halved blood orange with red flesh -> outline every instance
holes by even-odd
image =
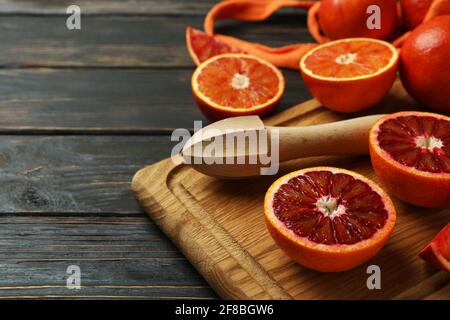
[[[186,44],[190,55],[196,65],[198,65],[212,57],[222,54],[229,53],[244,53],[244,51],[238,48],[231,46],[220,40],[199,30],[195,29],[191,27],[186,27]]]
[[[381,249],[388,239],[394,227],[396,219],[396,211],[388,195],[372,181],[354,172],[342,169],[327,167],[316,167],[293,172],[277,180],[269,189],[265,198],[264,211],[268,228],[276,243],[292,258],[305,267],[320,271],[329,272],[344,271],[355,267],[371,258]]]
[[[436,236],[419,254],[420,257],[429,263],[440,269],[450,272],[450,223],[448,223]]]
[[[391,44],[380,40],[361,38],[351,38],[330,42],[316,47],[303,56],[300,63],[302,76],[307,86],[315,98],[325,106],[339,112],[355,112],[371,107],[380,102],[390,89],[396,77],[398,61],[398,52]]]
[[[442,207],[450,205],[450,118],[442,115],[420,112],[400,112],[385,117],[379,120],[371,130],[370,143],[371,156],[374,169],[381,182],[389,191],[402,200],[415,205],[425,207]]]
[[[242,54],[224,54],[212,58],[202,63],[195,71],[192,77],[192,87],[194,95],[202,112],[210,118],[216,120],[232,116],[256,115],[264,116],[272,112],[280,100],[283,94],[285,86],[285,81],[281,71],[271,64],[263,60],[253,56]]]

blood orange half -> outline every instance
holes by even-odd
[[[395,47],[388,43],[380,40],[364,38],[350,38],[327,43],[313,49],[303,56],[300,62],[301,74],[308,88],[316,99],[320,101],[323,105],[335,111],[342,112],[356,112],[373,106],[380,102],[390,89],[397,75],[398,53]]]
[[[282,177],[273,183],[266,194],[264,204],[264,209],[266,221],[269,231],[277,244],[293,259],[305,267],[318,271],[329,272],[335,272],[348,270],[358,266],[372,257],[383,247],[393,230],[396,219],[396,211],[388,195],[372,181],[354,172],[342,169],[327,167],[315,167],[296,171]]]
[[[419,254],[420,257],[431,264],[440,269],[450,272],[450,223],[448,223],[436,236]]]
[[[211,36],[199,30],[195,29],[191,27],[186,27],[186,44],[190,55],[196,65],[198,65],[203,62],[210,58],[221,54],[230,53],[244,53],[244,51],[238,48],[233,47],[217,39],[213,36]]]
[[[280,100],[284,92],[285,85],[285,81],[281,71],[271,64],[263,60],[256,57],[244,54],[224,54],[212,58],[202,63],[194,72],[191,83],[194,95],[202,112],[211,119],[216,120],[234,116],[254,115],[265,116],[272,112]]]
[[[384,186],[393,194],[403,201],[422,207],[442,207],[450,205],[450,118],[442,115],[430,113],[412,111],[395,113],[382,118],[373,127],[370,134],[370,152],[372,162],[375,172]]]

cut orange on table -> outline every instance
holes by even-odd
[[[450,272],[450,223],[448,223],[436,236],[419,254],[420,257],[429,263],[440,269]]]
[[[259,58],[243,54],[224,54],[209,59],[197,67],[192,77],[192,89],[195,97],[202,112],[211,119],[216,120],[234,116],[254,115],[265,116],[271,113],[278,104],[284,92],[285,85],[285,81],[281,71],[271,64]]]
[[[196,65],[198,65],[203,62],[210,58],[221,54],[230,53],[245,53],[241,49],[231,46],[217,39],[213,36],[211,36],[199,30],[195,29],[191,27],[186,27],[186,44],[190,55]]]
[[[370,140],[369,144],[372,163],[375,171],[381,182],[393,195],[408,203],[423,207],[442,207],[450,205],[450,118],[442,115],[430,113],[412,111],[395,113],[382,118],[375,124],[370,133]]]
[[[372,181],[352,171],[329,167],[315,167],[296,171],[282,177],[273,183],[266,194],[264,204],[264,211],[267,225],[270,233],[278,245],[293,259],[303,266],[314,270],[326,272],[335,272],[349,270],[361,264],[371,258],[383,247],[393,230],[396,219],[396,211],[388,195]]]
[[[324,44],[313,49],[303,56],[300,62],[301,74],[308,88],[315,98],[325,106],[335,111],[342,112],[356,112],[372,107],[382,100],[389,91],[396,77],[399,56],[395,47],[388,43],[380,40],[365,38],[349,38]]]

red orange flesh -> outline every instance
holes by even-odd
[[[192,27],[186,27],[186,44],[190,55],[195,64],[198,65],[212,57],[222,54],[229,53],[245,53],[241,49],[231,46],[223,42],[218,39]]]
[[[268,114],[276,107],[284,92],[285,82],[282,73],[273,65],[258,58],[249,55],[241,54],[226,54],[211,58],[200,65],[193,74],[192,81],[192,88],[197,101],[201,110],[210,118],[216,120],[231,116],[255,115],[264,116]]]
[[[374,256],[382,247],[389,237],[395,224],[396,216],[395,208],[387,195],[372,181],[356,173],[342,169],[326,167],[316,167],[293,172],[279,179],[271,186],[266,194],[264,207],[265,217],[269,231],[276,242],[288,255],[302,265],[315,270],[327,272],[334,272],[347,270],[357,266]]]
[[[450,223],[448,223],[436,236],[419,254],[420,257],[429,263],[440,269],[450,272]]]
[[[450,205],[450,118],[442,115],[420,112],[400,112],[385,117],[379,120],[372,129],[370,135],[370,151],[372,162],[375,172],[384,186],[398,198],[414,205],[425,207],[441,207]]]

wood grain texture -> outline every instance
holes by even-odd
[[[140,214],[142,211],[136,202],[130,189],[130,181],[134,172],[147,163],[157,161],[171,153],[171,142],[168,136],[33,136],[0,136],[0,206],[0,214],[24,213],[67,214],[73,215],[112,214],[121,215]]]
[[[168,241],[160,231],[144,217],[130,190],[130,181],[133,174],[142,165],[160,160],[170,152],[169,128],[191,126],[192,120],[202,117],[189,101],[190,89],[186,85],[191,64],[179,39],[189,18],[179,19],[172,29],[166,17],[157,14],[171,15],[183,12],[197,16],[202,3],[159,1],[76,1],[82,8],[83,32],[69,32],[65,26],[66,18],[65,9],[73,1],[33,0],[15,1],[0,0],[0,93],[1,99],[0,151],[1,185],[0,208],[0,299],[22,298],[129,299],[208,299],[217,297],[201,277]],[[66,289],[66,267],[72,264],[80,265],[82,273],[82,290],[74,291]],[[185,98],[170,105],[173,92]],[[187,121],[173,115],[187,113]],[[141,136],[129,136],[134,132]],[[164,68],[170,69],[167,75]]]
[[[193,97],[190,85],[191,69],[141,70],[137,69],[125,70],[83,69],[47,69],[12,69],[0,70],[0,132],[45,132],[113,133],[170,134],[176,128],[193,128],[195,119],[208,122],[198,109]],[[288,83],[285,95],[278,110],[285,110],[296,102],[310,98],[298,72],[284,71]]]
[[[67,6],[75,2],[67,0],[0,0],[0,165],[1,173],[0,220],[0,298],[76,298],[80,299],[133,298],[185,298],[200,299],[217,297],[204,281],[149,220],[143,216],[130,191],[130,179],[140,166],[158,161],[169,154],[171,146],[168,136],[173,128],[191,128],[194,120],[205,120],[194,105],[190,90],[189,78],[194,66],[185,49],[184,32],[187,24],[201,29],[204,14],[216,0],[78,0],[74,3],[82,8],[82,31],[68,31],[65,26]],[[305,16],[300,10],[285,10],[265,23],[226,22],[218,24],[218,31],[275,46],[311,39],[304,27]],[[294,103],[310,98],[297,72],[287,72],[288,88],[280,110],[286,109]],[[82,269],[82,290],[78,292],[65,289],[66,269],[69,264],[79,264]]]
[[[197,269],[214,288],[222,298],[235,299],[289,299],[290,295],[278,285],[246,251],[212,217],[199,206],[187,190],[178,184],[172,185],[166,180],[167,176],[160,173],[166,172],[170,175],[177,174],[177,166],[168,158],[157,167],[150,167],[137,173],[133,181],[133,189],[140,202],[148,212],[152,212],[153,219],[179,247]],[[147,190],[150,179],[154,185],[162,186],[158,191],[150,194]],[[179,199],[173,197],[173,190],[183,197],[181,201],[195,210],[188,211]],[[242,284],[246,285],[245,292]]]
[[[1,216],[0,221],[0,259],[2,266],[0,270],[0,298],[25,297],[110,298],[130,298],[134,299],[145,298],[182,298],[203,299],[215,297],[200,275],[192,273],[192,268],[186,260],[164,237],[155,225],[151,224],[145,216],[129,217],[52,217],[37,216],[31,217]],[[78,265],[81,270],[81,290],[68,290],[66,284],[68,275],[66,271],[69,265]]]
[[[103,15],[120,14],[158,14],[162,15],[175,14],[198,14],[206,11],[211,5],[218,1],[210,0],[196,0],[195,2],[188,0],[77,0],[75,3],[81,7],[84,14],[99,14]],[[0,13],[7,14],[32,14],[61,15],[66,13],[66,8],[75,2],[71,0],[0,0]]]
[[[64,17],[14,16],[5,16],[0,19],[0,66],[7,67],[84,67],[120,68],[129,67],[161,68],[194,67],[186,48],[185,41],[185,30],[188,25],[202,29],[203,16],[194,17],[183,15],[169,18],[158,16],[145,17],[113,16],[88,16],[82,18],[82,31],[68,31]],[[238,36],[251,41],[261,42],[273,46],[277,46],[294,42],[311,42],[312,38],[304,27],[306,15],[299,12],[298,16],[280,14],[262,23],[251,23],[229,22],[218,24],[217,31]]]
[[[427,266],[416,254],[448,221],[450,209],[431,210],[415,208],[393,198],[398,212],[398,223],[387,246],[372,260],[348,272],[332,274],[319,273],[302,268],[285,255],[275,244],[266,229],[262,212],[263,198],[266,190],[277,177],[265,177],[243,181],[224,181],[205,176],[184,165],[176,165],[169,159],[140,170],[134,177],[132,186],[138,200],[155,222],[182,251],[222,298],[237,299],[273,298],[322,299],[351,299],[440,298],[449,298],[447,287],[450,282],[450,275]],[[313,100],[267,120],[267,124],[304,125],[340,120],[344,117],[327,110]],[[367,157],[322,157],[291,161],[282,166],[280,174],[301,168],[322,165],[330,165],[353,170],[378,182]],[[369,112],[391,112],[414,105],[397,82],[388,98],[377,108]],[[369,290],[366,285],[366,267],[371,264],[379,265],[382,272],[382,290]]]

